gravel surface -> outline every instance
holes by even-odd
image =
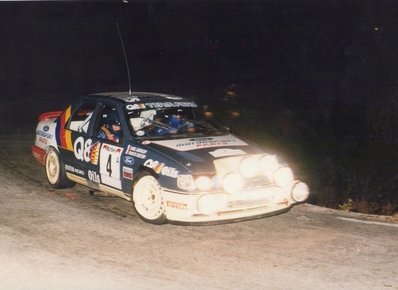
[[[16,134],[0,134],[0,289],[236,289],[398,289],[398,221],[392,217],[378,217],[347,213],[317,207],[306,204],[297,206],[287,213],[268,218],[216,226],[183,226],[169,225],[157,226],[144,223],[138,218],[129,202],[118,198],[95,195],[90,195],[87,188],[79,186],[66,190],[53,190],[47,184],[43,169],[32,157],[30,151],[34,136],[34,124],[18,130]]]

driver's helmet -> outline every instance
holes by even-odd
[[[120,122],[116,111],[110,111],[107,115],[107,123],[110,125],[119,125],[120,127]]]
[[[116,111],[110,111],[107,115],[107,123],[108,127],[114,134],[112,125],[116,125],[120,126],[121,124],[118,116]]]

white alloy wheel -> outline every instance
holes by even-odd
[[[161,188],[157,180],[151,175],[145,172],[138,180],[134,185],[133,194],[133,200],[135,209],[139,216],[145,221],[156,224],[161,224],[166,221],[164,203],[162,195]]]
[[[45,170],[48,182],[55,188],[64,188],[71,187],[75,184],[67,178],[65,173],[65,169],[64,169],[62,160],[61,160],[59,155],[55,149],[51,148],[47,153],[45,161]]]
[[[47,155],[46,160],[45,166],[46,170],[46,174],[49,182],[51,185],[55,185],[59,182],[60,176],[60,163],[58,155],[54,150],[50,150]]]

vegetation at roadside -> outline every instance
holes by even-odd
[[[344,104],[331,103],[325,106],[299,106],[270,103],[263,99],[259,101],[256,97],[251,98],[247,95],[241,95],[237,86],[231,86],[215,106],[217,112],[223,116],[234,132],[284,156],[293,167],[299,178],[309,183],[312,193],[309,202],[318,205],[339,209],[365,213],[391,215],[398,212],[398,120],[394,112],[398,111],[397,89],[383,95],[374,106],[357,108]]]

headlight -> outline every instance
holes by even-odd
[[[285,187],[292,183],[294,179],[293,173],[291,169],[288,167],[280,167],[280,168],[276,170],[273,177],[273,181],[275,184],[276,185],[280,187]]]
[[[195,178],[191,175],[178,175],[177,178],[177,186],[182,189],[187,190],[193,190],[197,189],[203,191],[208,190],[212,188],[214,184],[214,182],[210,177],[206,176],[200,176],[194,179]]]
[[[213,186],[212,180],[209,177],[205,176],[200,176],[195,179],[196,188],[199,190],[208,190],[212,188]]]
[[[292,199],[297,202],[302,202],[306,200],[308,198],[309,194],[309,189],[308,185],[302,182],[299,182],[295,184],[292,190],[291,195]]]
[[[246,157],[241,160],[239,168],[241,173],[243,177],[248,178],[252,178],[258,175],[259,171],[258,164],[258,159],[259,158],[251,156],[253,157]]]
[[[178,175],[177,178],[177,186],[182,189],[189,190],[195,189],[195,183],[193,179],[192,175]]]
[[[259,164],[259,170],[261,174],[265,176],[269,179],[272,180],[275,170],[277,170],[280,166],[278,161],[275,155],[263,155],[265,156],[261,157]]]
[[[239,192],[243,189],[244,185],[244,180],[241,175],[233,172],[232,173],[228,173],[228,174],[224,176],[222,183],[225,191],[226,192],[230,194],[234,194]]]

